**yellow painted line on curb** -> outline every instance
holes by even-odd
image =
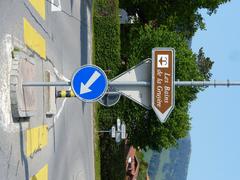
[[[28,19],[24,18],[24,43],[30,48],[37,53],[44,59],[46,59],[46,44],[45,40],[32,26],[27,20]]]
[[[29,179],[30,180],[48,180],[48,164],[46,165],[36,174]]]
[[[26,156],[28,157],[34,153],[35,152],[41,149],[45,146],[47,145],[48,141],[48,127],[47,125],[43,125],[35,128],[28,129],[26,132]]]
[[[35,9],[44,20],[45,20],[46,16],[45,9],[45,0],[29,0],[29,1]]]

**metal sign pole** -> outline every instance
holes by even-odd
[[[137,103],[147,109],[153,109],[161,122],[165,122],[174,108],[175,100],[175,88],[183,86],[193,87],[224,86],[228,87],[233,86],[240,86],[240,81],[228,81],[230,80],[222,81],[193,81],[195,80],[185,81],[175,80],[175,50],[172,48],[154,48],[152,51],[152,57],[145,60],[133,67],[112,79],[108,80],[104,71],[99,67],[92,65],[84,65],[75,72],[71,81],[67,82],[23,82],[21,87],[39,87],[58,86],[67,87],[71,86],[73,93],[57,91],[57,97],[76,97],[85,102],[98,102],[103,105],[109,107],[117,103],[122,95]],[[119,140],[119,125],[116,131],[117,142]]]
[[[222,81],[215,81],[217,80],[211,81],[181,81],[177,80],[179,81],[175,81],[174,85],[177,86],[240,86],[240,81],[228,81],[230,80]],[[138,82],[124,81],[126,82],[109,82],[109,86],[150,86],[151,83],[149,82],[140,81]]]
[[[109,131],[105,130],[99,130],[101,131],[97,131],[95,132],[102,133],[109,133],[111,131],[107,130]]]
[[[34,86],[38,87],[47,86],[71,86],[71,82],[70,81],[68,82],[24,82],[23,81],[22,86]]]
[[[240,81],[228,81],[230,80],[224,81],[219,81],[213,80],[215,81],[175,81],[175,86],[215,86],[213,87],[220,86],[240,86]]]
[[[240,81],[228,81],[230,80],[222,81],[215,81],[217,80],[211,81],[180,81],[178,80],[174,82],[175,86],[240,86]],[[71,82],[25,82],[21,85],[24,86],[37,86],[35,87],[42,86],[71,86]],[[151,84],[150,82],[142,81],[137,82],[127,81],[122,81],[124,82],[119,81],[117,82],[109,82],[109,86],[113,87],[118,86],[150,86]]]

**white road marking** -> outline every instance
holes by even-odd
[[[71,81],[60,73],[59,72],[54,66],[53,68],[54,72],[58,79],[62,80],[63,81],[69,82]]]
[[[59,109],[54,117],[54,125],[56,121],[60,116],[62,112],[67,99],[68,98],[64,98],[64,99]],[[58,79],[59,79],[63,81],[69,82],[70,80],[60,73],[59,72],[54,66],[53,68],[54,72]],[[70,87],[66,90],[70,90],[72,88]]]
[[[58,11],[62,11],[61,2],[61,0],[55,0],[51,0],[51,11],[54,12]],[[57,3],[55,2],[57,1]]]

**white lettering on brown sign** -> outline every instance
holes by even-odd
[[[170,48],[155,48],[154,50],[153,48],[152,67],[152,74],[153,72],[152,79],[152,106],[154,110],[158,116],[161,121],[165,121],[168,116],[173,108],[174,104],[174,73],[175,75],[174,68],[174,49]]]

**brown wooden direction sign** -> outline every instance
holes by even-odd
[[[175,76],[175,50],[172,48],[154,48],[152,51],[152,103],[152,107],[160,121],[165,122],[170,114],[174,107],[175,99],[175,91],[174,86]]]

